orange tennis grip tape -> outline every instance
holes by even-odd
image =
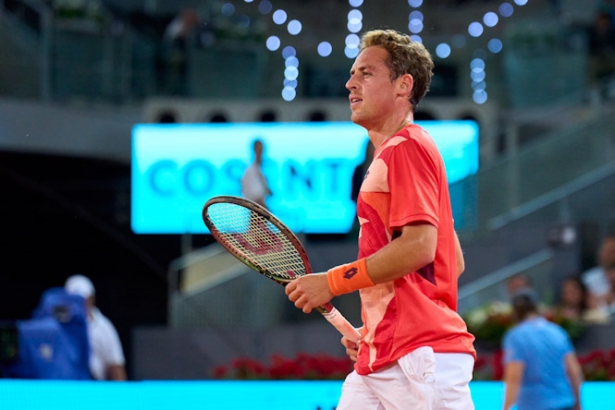
[[[337,296],[375,285],[367,273],[366,261],[365,257],[355,262],[335,267],[331,269],[327,272],[328,285],[332,293]]]

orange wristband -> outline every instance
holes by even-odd
[[[332,268],[327,273],[328,284],[331,291],[335,296],[337,296],[375,285],[367,273],[366,261],[365,257],[355,262]]]

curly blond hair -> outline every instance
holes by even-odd
[[[386,49],[389,56],[386,63],[391,73],[391,82],[405,74],[409,74],[413,77],[414,83],[412,93],[410,97],[410,103],[415,108],[428,92],[433,74],[434,63],[429,52],[422,43],[412,41],[409,35],[393,30],[388,29],[386,30],[372,30],[367,32],[362,36],[360,46],[360,51],[372,46],[380,46]]]

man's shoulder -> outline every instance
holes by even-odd
[[[400,146],[406,148],[414,150],[424,150],[431,151],[435,148],[437,150],[434,140],[426,130],[420,126],[415,124],[410,124],[395,135],[385,142],[385,146],[392,147]]]
[[[98,308],[94,308],[93,312],[94,320],[95,323],[97,327],[115,330],[115,326],[113,324]]]
[[[581,273],[581,277],[586,278],[584,277],[589,277],[597,275],[602,275],[603,273],[603,268],[598,265],[586,270]]]

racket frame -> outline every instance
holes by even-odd
[[[280,220],[264,207],[250,200],[240,197],[239,196],[217,196],[210,199],[205,203],[202,212],[202,217],[205,224],[216,241],[228,251],[232,255],[247,266],[252,269],[283,286],[286,286],[292,279],[288,280],[273,274],[267,269],[251,261],[249,257],[231,244],[217,228],[209,217],[208,212],[209,207],[215,204],[222,203],[231,203],[245,208],[255,213],[265,219],[279,230],[291,243],[298,253],[304,265],[306,274],[312,273],[312,270],[307,253],[303,245],[297,236]],[[360,333],[352,326],[332,304],[329,302],[321,306],[317,306],[315,310],[322,314],[326,319],[344,335],[349,339],[355,342],[359,341],[361,337]]]
[[[223,247],[244,264],[272,280],[284,285],[293,280],[283,278],[271,273],[269,270],[251,261],[249,257],[231,244],[217,228],[208,216],[208,208],[213,205],[219,203],[231,203],[246,208],[262,217],[278,229],[291,243],[298,252],[304,266],[306,274],[312,273],[311,265],[306,251],[303,245],[299,239],[287,226],[264,207],[250,200],[235,196],[216,196],[207,201],[202,210],[203,221],[210,231],[212,235]]]

